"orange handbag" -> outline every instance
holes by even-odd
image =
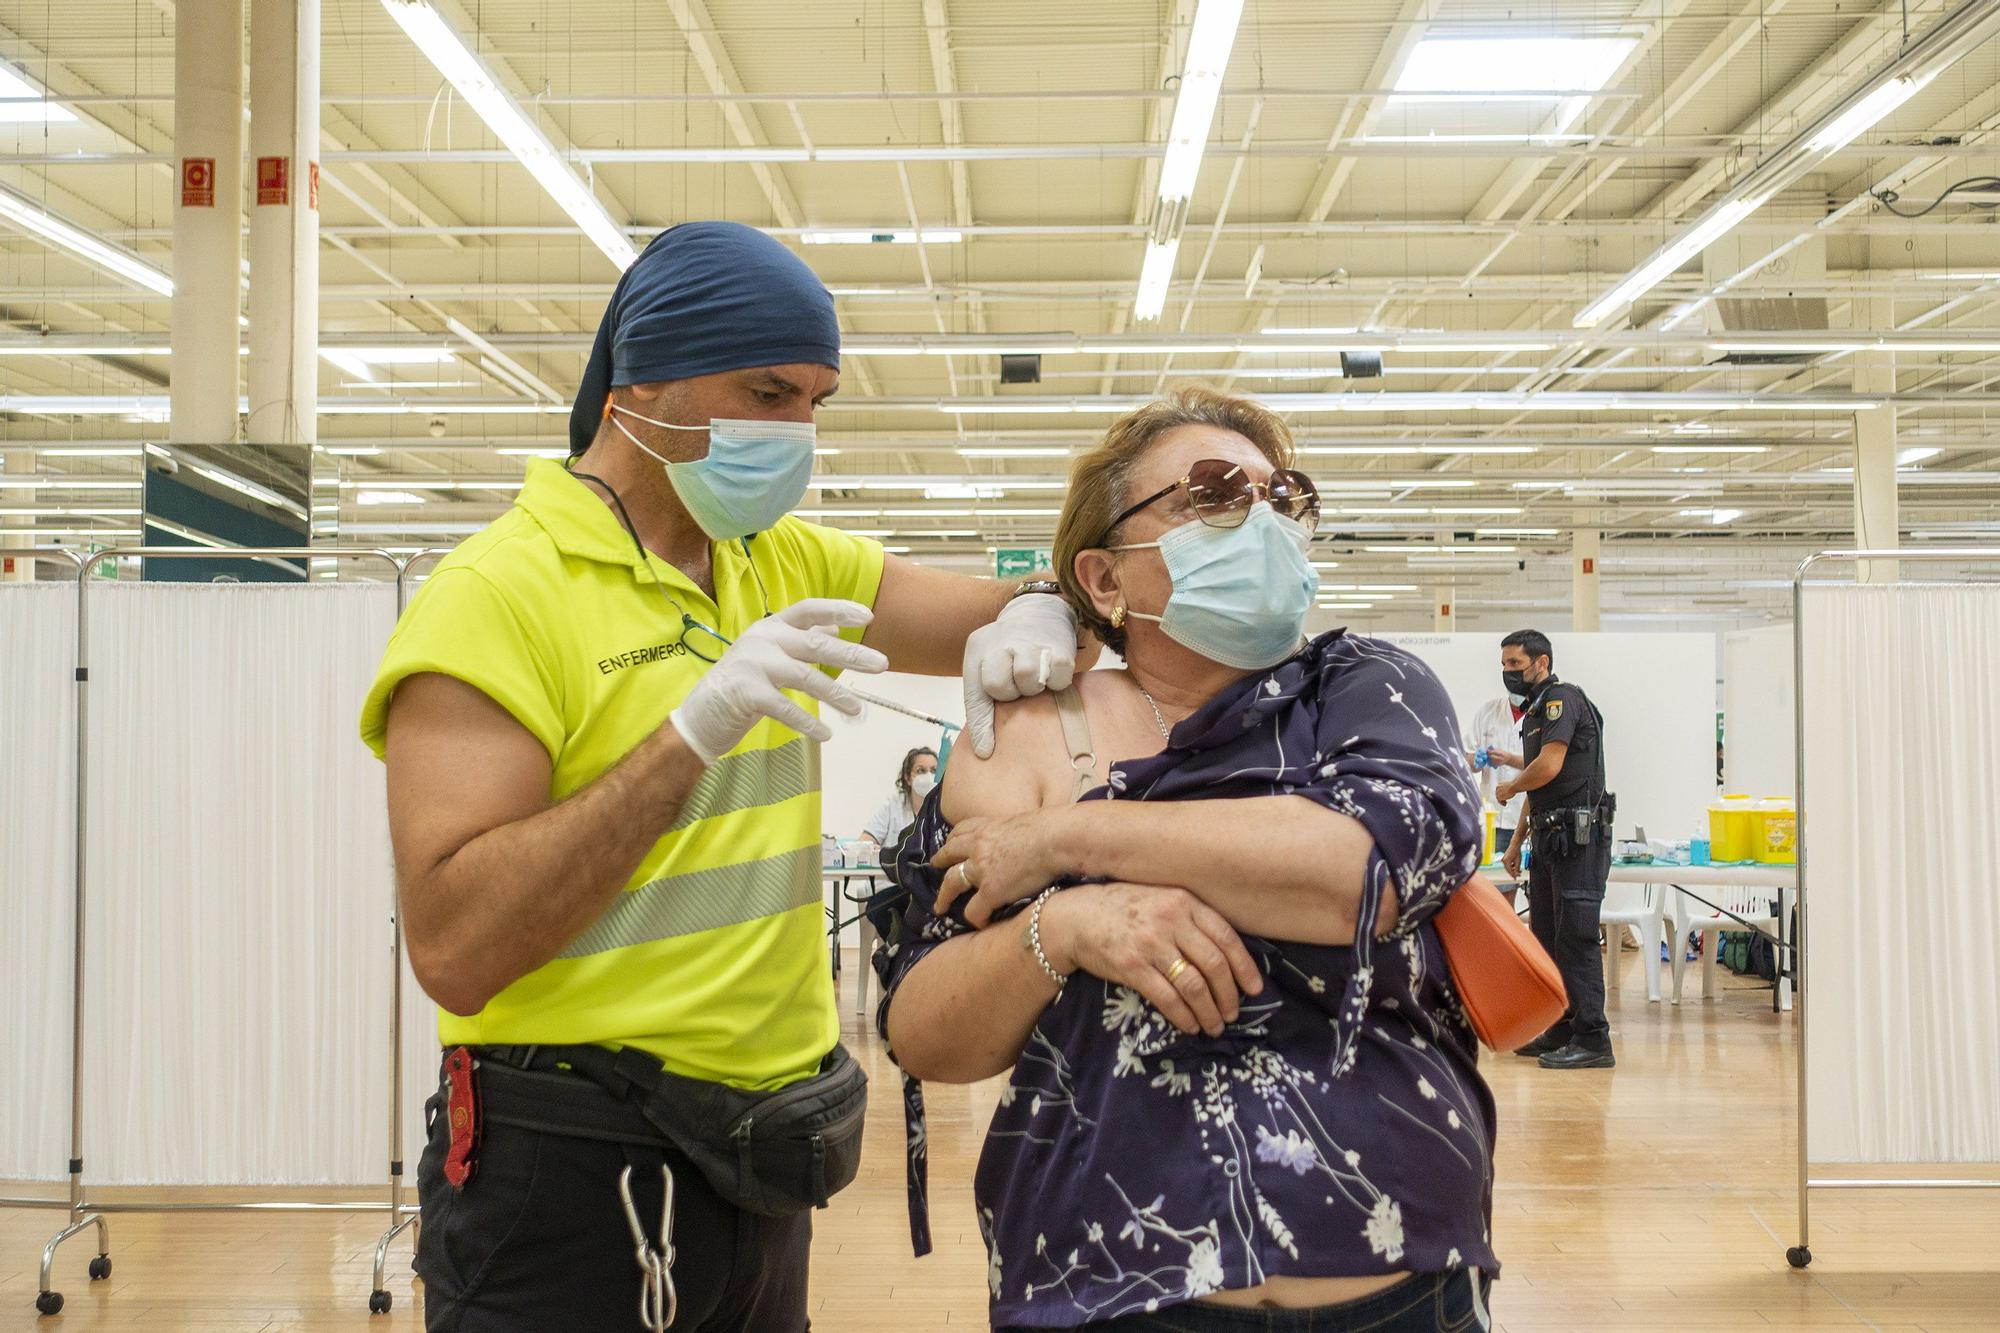
[[[1482,875],[1475,874],[1434,918],[1453,979],[1468,1018],[1481,1042],[1495,1051],[1509,1051],[1528,1043],[1555,1023],[1567,1009],[1566,990],[1550,956],[1494,885]]]

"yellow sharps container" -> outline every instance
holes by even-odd
[[[1723,794],[1709,809],[1711,860],[1716,863],[1731,863],[1753,860],[1756,854],[1753,823],[1756,814],[1755,803],[1749,794]]]
[[[1755,860],[1768,864],[1796,864],[1796,813],[1793,800],[1789,797],[1767,796],[1760,803],[1755,815]]]

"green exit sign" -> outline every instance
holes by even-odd
[[[1051,552],[1047,549],[1015,548],[1002,548],[995,551],[995,563],[996,577],[1002,579],[1023,577],[1052,570]]]

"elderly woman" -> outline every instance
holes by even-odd
[[[1493,1108],[1431,918],[1478,865],[1480,817],[1446,693],[1428,668],[1390,645],[1336,631],[1306,642],[1302,629],[1318,583],[1307,555],[1319,504],[1281,420],[1251,402],[1191,388],[1130,414],[1076,462],[1055,548],[1057,574],[1084,621],[1125,657],[1128,670],[1087,672],[1073,691],[1003,705],[994,757],[961,756],[904,841],[900,861],[913,902],[884,956],[883,1032],[910,1081],[913,1237],[925,1248],[920,1079],[965,1083],[1009,1072],[974,1180],[996,1327],[1131,1330],[1462,1330],[1487,1327]]]

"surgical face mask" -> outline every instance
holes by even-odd
[[[1210,660],[1242,670],[1260,670],[1277,664],[1297,651],[1303,638],[1304,623],[1320,582],[1306,555],[1311,535],[1302,525],[1279,516],[1268,502],[1258,502],[1241,526],[1225,529],[1190,520],[1155,542],[1112,547],[1116,552],[1158,547],[1172,579],[1172,592],[1162,616],[1130,611],[1131,616],[1156,622],[1168,637]]]
[[[912,775],[909,785],[911,802],[919,804],[926,800],[936,785],[936,775],[930,772],[919,772]]]
[[[716,419],[706,426],[685,426],[646,417],[614,403],[612,422],[640,449],[663,464],[671,486],[702,530],[711,540],[728,541],[760,533],[772,527],[800,503],[809,487],[817,432],[814,423],[744,419]],[[618,417],[619,413],[668,430],[707,431],[710,449],[704,458],[683,462],[671,462],[646,445]]]

